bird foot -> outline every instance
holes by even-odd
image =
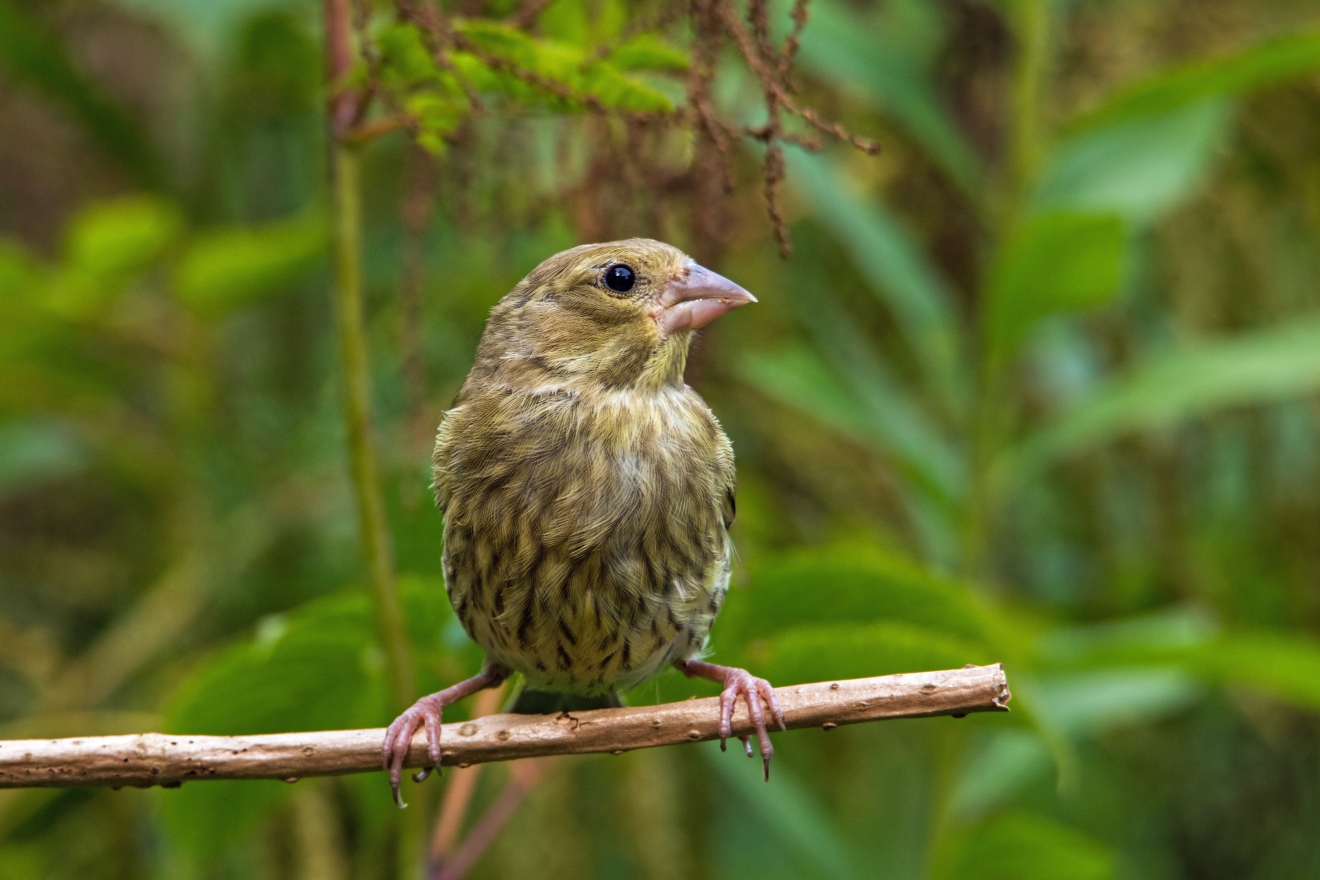
[[[500,685],[510,674],[509,670],[494,664],[488,664],[478,675],[443,690],[420,699],[393,721],[386,731],[382,748],[382,763],[387,770],[395,803],[401,808],[407,807],[400,792],[403,770],[413,737],[419,726],[426,729],[430,767],[424,768],[412,777],[417,782],[423,781],[433,769],[439,774],[442,760],[441,739],[443,708],[479,690]]]
[[[440,699],[443,691],[420,699],[393,721],[386,731],[382,751],[383,764],[389,772],[389,779],[395,803],[402,809],[407,806],[402,798],[400,789],[404,763],[407,757],[413,736],[419,726],[424,726],[427,734],[428,752],[432,767],[438,772],[441,765],[441,740],[442,712],[446,704]],[[416,781],[422,781],[430,771],[428,767],[414,777]]]
[[[765,781],[769,780],[770,761],[775,753],[768,734],[766,719],[766,707],[781,730],[786,730],[786,719],[774,690],[768,681],[754,676],[744,669],[721,666],[700,661],[685,661],[675,665],[687,675],[711,679],[722,683],[724,687],[720,697],[720,717],[719,732],[721,749],[726,751],[728,738],[732,736],[732,717],[739,696],[745,700],[754,729],[763,763]],[[749,737],[739,736],[749,757],[753,755]]]

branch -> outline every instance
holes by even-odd
[[[152,734],[46,740],[0,741],[0,788],[96,786],[177,787],[185,781],[216,779],[279,779],[292,782],[305,777],[380,771],[383,728],[225,737]],[[705,698],[661,705],[562,713],[557,716],[496,715],[443,726],[443,764],[459,766],[558,754],[611,753],[718,738],[719,698]],[[1001,664],[988,666],[799,685],[776,689],[790,728],[820,727],[829,731],[840,725],[887,719],[1006,711],[1010,693]],[[425,736],[418,732],[405,766],[417,768],[427,765]],[[732,722],[735,736],[753,732],[744,705],[740,700]]]

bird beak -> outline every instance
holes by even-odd
[[[686,273],[669,284],[660,296],[655,316],[663,339],[685,330],[694,330],[705,326],[724,314],[740,306],[758,301],[753,295],[737,284],[694,262],[689,262]]]

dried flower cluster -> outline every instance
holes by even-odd
[[[636,4],[637,12],[605,46],[591,49],[547,39],[537,33],[537,19],[548,2],[531,0],[506,19],[448,16],[429,0],[395,0],[388,16],[376,15],[364,0],[328,0],[328,10],[338,6],[353,32],[331,40],[331,69],[336,73],[331,120],[337,136],[352,143],[403,127],[426,151],[439,156],[460,139],[465,123],[478,116],[579,113],[622,128],[625,147],[610,158],[616,172],[649,189],[658,199],[681,183],[699,190],[709,219],[713,182],[727,194],[735,185],[733,148],[744,137],[764,144],[763,183],[768,212],[782,255],[791,251],[778,191],[784,176],[784,143],[819,150],[817,131],[874,155],[880,147],[799,104],[793,72],[802,32],[809,19],[809,0],[794,0],[787,37],[774,40],[768,0],[751,0],[742,13],[731,0],[695,0],[657,5]],[[741,62],[741,70],[755,82],[764,98],[765,122],[755,125],[730,119],[717,108],[713,92],[718,74],[731,71],[727,49]],[[671,137],[676,130],[687,134],[692,147],[684,166],[675,173],[659,161],[637,161],[646,142]],[[694,216],[695,232],[703,238],[721,239],[720,224]],[[791,130],[789,117],[802,122]]]

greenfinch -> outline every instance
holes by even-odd
[[[687,675],[721,682],[720,745],[731,735],[732,712],[739,696],[745,700],[756,731],[767,780],[773,751],[766,729],[767,712],[784,728],[783,712],[769,683],[745,671],[701,661],[711,627],[724,601],[730,576],[730,528],[736,511],[733,449],[712,411],[683,378],[692,332],[755,298],[744,289],[657,240],[635,239],[576,247],[545,260],[493,308],[470,373],[439,428],[433,459],[434,493],[444,517],[443,571],[447,592],[459,621],[487,656],[480,675],[417,701],[387,729],[382,755],[397,803],[404,759],[418,726],[425,726],[432,766],[440,767],[442,708],[519,672],[526,687],[514,710],[620,704],[618,695],[674,665]],[[536,697],[550,693],[573,695],[577,702],[555,704]]]

